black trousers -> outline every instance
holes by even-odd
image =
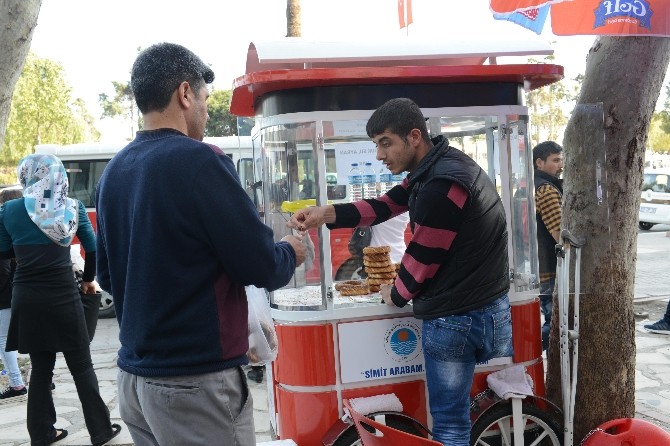
[[[51,386],[56,357],[56,352],[33,352],[29,354],[32,368],[28,396],[27,419],[27,426],[31,441],[31,445],[36,446],[49,445],[56,436],[56,430],[53,425],[56,421],[56,413],[51,391]],[[110,439],[112,431],[109,410],[99,394],[98,382],[92,363],[89,346],[63,353],[69,370],[74,380],[84,416],[86,426],[93,444]]]

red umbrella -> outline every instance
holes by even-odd
[[[547,15],[545,9],[550,9],[552,32],[557,35],[617,35],[640,36],[670,36],[670,1],[666,0],[490,0],[490,6],[496,19],[509,20],[540,33]]]

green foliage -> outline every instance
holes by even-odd
[[[71,89],[65,80],[62,67],[56,62],[29,54],[15,89],[2,152],[3,165],[14,165],[24,156],[33,152],[35,145],[42,143],[69,144],[99,138],[99,134],[93,126],[93,120],[86,110],[82,100],[72,100]]]
[[[568,121],[568,116],[572,107],[578,96],[584,76],[580,74],[573,79],[564,79],[560,81],[532,91],[526,94],[526,103],[529,109],[530,120],[529,137],[531,147],[544,140],[558,141]],[[542,63],[553,63],[555,56],[546,56]],[[528,63],[541,63],[535,59],[529,59]]]
[[[663,109],[661,113],[661,127],[664,132],[670,134],[670,83],[665,88],[666,98],[664,102]]]
[[[651,120],[647,147],[654,152],[663,153],[670,152],[670,135],[665,128],[666,122],[667,122],[668,112],[665,110],[659,113],[654,113]]]
[[[237,117],[229,112],[230,104],[232,93],[230,90],[214,90],[210,95],[208,101],[208,110],[209,118],[205,130],[205,136],[231,136],[237,134]]]
[[[105,93],[99,94],[99,102],[103,110],[103,112],[100,119],[121,117],[132,122],[130,139],[134,138],[135,129],[143,129],[143,123],[142,117],[137,108],[133,92],[129,82],[121,82],[111,81],[114,88],[114,95],[112,99]]]

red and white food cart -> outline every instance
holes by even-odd
[[[377,169],[382,166],[375,159],[375,147],[365,132],[365,124],[374,110],[388,99],[405,96],[417,102],[426,116],[429,132],[449,137],[450,143],[473,157],[494,181],[507,212],[514,355],[477,366],[472,391],[473,438],[494,436],[511,427],[513,407],[508,401],[493,402],[485,376],[511,364],[523,364],[534,382],[535,397],[528,398],[514,410],[523,412],[523,426],[530,435],[547,437],[549,444],[559,445],[560,430],[553,405],[544,400],[544,371],[541,348],[538,269],[532,181],[532,161],[528,139],[528,109],[524,104],[524,92],[561,80],[564,68],[550,64],[497,64],[502,56],[546,55],[552,52],[547,44],[535,41],[511,42],[502,38],[494,42],[477,40],[442,42],[403,40],[384,42],[308,42],[294,38],[250,44],[245,75],[235,80],[230,112],[257,118],[254,139],[254,185],[259,211],[278,239],[288,233],[289,205],[348,201],[347,173],[352,162],[371,162]],[[324,444],[349,445],[359,442],[353,425],[343,420],[342,399],[393,393],[402,401],[404,416],[388,416],[386,422],[411,431],[413,419],[430,427],[421,338],[421,321],[412,317],[412,307],[392,308],[382,303],[379,294],[343,298],[333,287],[338,271],[333,268],[333,254],[345,251],[351,230],[330,231],[325,226],[309,235],[315,246],[315,258],[297,269],[291,284],[269,295],[279,344],[278,357],[267,369],[269,412],[273,431],[279,439],[291,439],[301,446]]]

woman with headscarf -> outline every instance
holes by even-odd
[[[50,389],[57,352],[62,352],[74,380],[89,434],[94,445],[102,445],[118,434],[122,427],[116,424],[111,424],[109,410],[99,394],[98,382],[91,360],[88,334],[81,300],[72,268],[69,247],[75,234],[79,239],[86,253],[83,281],[80,287],[82,293],[94,293],[96,289],[93,281],[95,274],[95,235],[83,204],[67,197],[68,181],[64,166],[55,156],[34,154],[21,159],[17,169],[19,182],[23,189],[23,198],[5,203],[0,209],[0,258],[16,257],[17,265],[14,277],[10,326],[6,348],[30,355],[32,371],[28,396],[27,425],[32,445],[47,445],[67,437],[67,430],[55,428],[56,414]]]

